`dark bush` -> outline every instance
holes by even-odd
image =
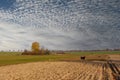
[[[25,50],[24,51],[22,54],[23,55],[49,55],[50,53],[50,51],[48,49],[44,50],[43,49],[38,52],[29,51]]]

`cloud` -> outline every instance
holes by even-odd
[[[115,48],[119,48],[120,46],[118,43],[120,42],[120,36],[119,38],[120,30],[120,23],[119,25],[120,19],[120,9],[119,11],[120,6],[119,5],[120,1],[118,0],[114,1],[114,0],[107,1],[109,0],[103,1],[105,0],[90,0],[92,1],[84,0],[33,0],[17,0],[10,6],[15,8],[11,8],[6,9],[0,8],[0,39],[1,37],[0,44],[1,42],[0,48],[1,50],[14,49],[26,49],[24,48],[30,49],[31,43],[34,41],[38,41],[43,46],[50,49],[94,49]]]

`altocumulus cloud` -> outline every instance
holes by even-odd
[[[120,32],[120,23],[119,25],[120,19],[120,0],[1,0],[0,5],[0,50],[19,49],[30,49],[31,44],[33,41],[37,41],[41,43],[41,45],[49,49],[62,49],[66,50],[71,49],[95,49],[116,48],[120,48],[120,36],[119,38]]]

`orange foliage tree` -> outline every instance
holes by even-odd
[[[31,47],[33,52],[38,53],[40,50],[40,46],[38,42],[34,42],[32,43],[32,47]]]

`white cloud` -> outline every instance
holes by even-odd
[[[16,0],[16,3],[14,3],[14,9],[12,10],[7,10],[1,9],[0,12],[0,44],[1,42],[0,48],[1,50],[14,49],[26,49],[24,48],[30,49],[30,46],[33,41],[37,41],[41,43],[41,45],[42,45],[50,49],[91,49],[112,48],[120,47],[120,45],[117,45],[117,42],[119,42],[119,37],[114,37],[117,32],[117,34],[120,34],[120,32],[114,28],[119,26],[119,24],[120,20],[118,12],[114,12],[113,13],[114,9],[110,9],[107,5],[111,2],[106,3],[105,1],[97,3],[98,2],[90,3],[89,1],[77,0],[71,0],[67,2],[67,1],[63,0],[63,3],[62,0],[34,0]],[[110,4],[111,6],[118,5],[118,3],[113,3],[115,4]],[[116,33],[112,35],[109,34],[114,33]],[[111,43],[113,40],[113,44]],[[104,5],[105,2],[106,5]],[[116,6],[115,9],[116,11]],[[105,41],[107,40],[108,42]]]

